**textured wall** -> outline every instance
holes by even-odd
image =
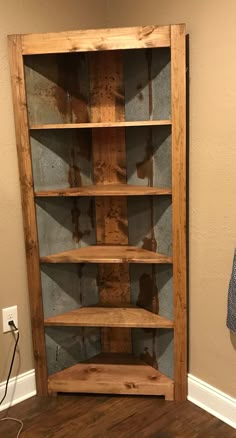
[[[235,52],[236,30],[235,24],[236,4],[234,0],[219,1],[207,0],[201,1],[175,0],[146,0],[144,9],[144,2],[140,0],[108,0],[107,26],[120,26],[148,24],[155,23],[159,24],[180,23],[185,22],[190,36],[190,158],[189,175],[190,180],[189,203],[189,226],[190,230],[189,243],[190,254],[189,261],[189,300],[190,304],[189,321],[190,331],[189,342],[190,372],[201,379],[235,397],[236,393],[236,336],[231,335],[225,325],[228,282],[231,270],[233,251],[236,244],[236,207],[235,203],[236,185],[236,126],[235,122],[236,106],[236,87],[235,83],[236,71]]]
[[[20,345],[20,353],[14,372],[22,373],[34,367],[33,362],[31,341],[29,307],[27,289],[26,269],[20,196],[13,116],[7,48],[7,35],[17,33],[46,32],[84,28],[105,27],[105,2],[93,0],[82,1],[78,0],[53,0],[49,1],[43,0],[39,1],[29,0],[10,0],[6,2],[1,0],[0,5],[0,108],[1,119],[0,140],[0,259],[0,276],[1,280],[0,299],[0,309],[17,304],[19,315],[19,327],[21,332]],[[13,342],[11,334],[1,334],[2,321],[0,311],[0,349],[1,353],[0,366],[0,382],[6,379]]]

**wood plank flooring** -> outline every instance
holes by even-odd
[[[11,408],[7,411],[0,413],[0,419],[5,415],[20,418],[24,423],[24,428],[19,438],[128,438],[132,437],[139,438],[230,438],[236,437],[236,431],[224,423],[189,402],[165,402],[163,398],[151,397],[80,395],[60,395],[56,397],[33,397]],[[15,438],[19,427],[17,423],[5,421],[0,423],[0,438]]]

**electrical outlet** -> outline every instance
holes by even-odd
[[[11,328],[8,323],[9,321],[13,320],[17,328],[18,326],[18,319],[17,310],[17,306],[14,306],[10,307],[2,309],[3,330],[3,334],[4,333],[11,331]]]

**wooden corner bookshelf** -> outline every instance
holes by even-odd
[[[161,395],[167,400],[186,400],[187,377],[186,342],[186,193],[185,36],[185,25],[179,25],[87,30],[56,33],[8,36],[23,215],[37,390],[38,396],[61,392],[78,392],[118,394]]]

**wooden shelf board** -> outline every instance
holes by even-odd
[[[42,263],[138,263],[161,264],[167,264],[172,263],[172,257],[157,253],[133,246],[126,246],[128,245],[121,246],[98,245],[94,246],[89,246],[49,255],[41,257],[40,259]]]
[[[70,188],[62,188],[43,191],[36,191],[35,194],[36,197],[60,197],[93,196],[130,196],[161,195],[171,195],[172,191],[170,188],[164,188],[152,187],[140,186],[121,184],[110,184],[106,185],[93,185],[80,187]]]
[[[117,307],[108,307],[91,306],[87,307],[83,307],[52,317],[47,318],[44,322],[45,326],[72,326],[95,327],[117,327],[140,328],[173,328],[173,323],[171,320],[164,318],[145,309],[133,306]]]
[[[115,393],[119,394],[156,395],[164,395],[166,399],[173,400],[174,381],[157,370],[129,354],[110,353],[106,354],[103,353],[91,359],[86,363],[80,363],[50,376],[48,380],[49,393],[64,392],[78,392],[111,394]]]
[[[102,122],[80,123],[70,123],[48,124],[34,124],[30,125],[30,129],[33,130],[57,129],[70,129],[103,128],[124,127],[147,126],[154,126],[171,125],[171,120],[152,120],[148,121],[131,121],[109,122]]]

